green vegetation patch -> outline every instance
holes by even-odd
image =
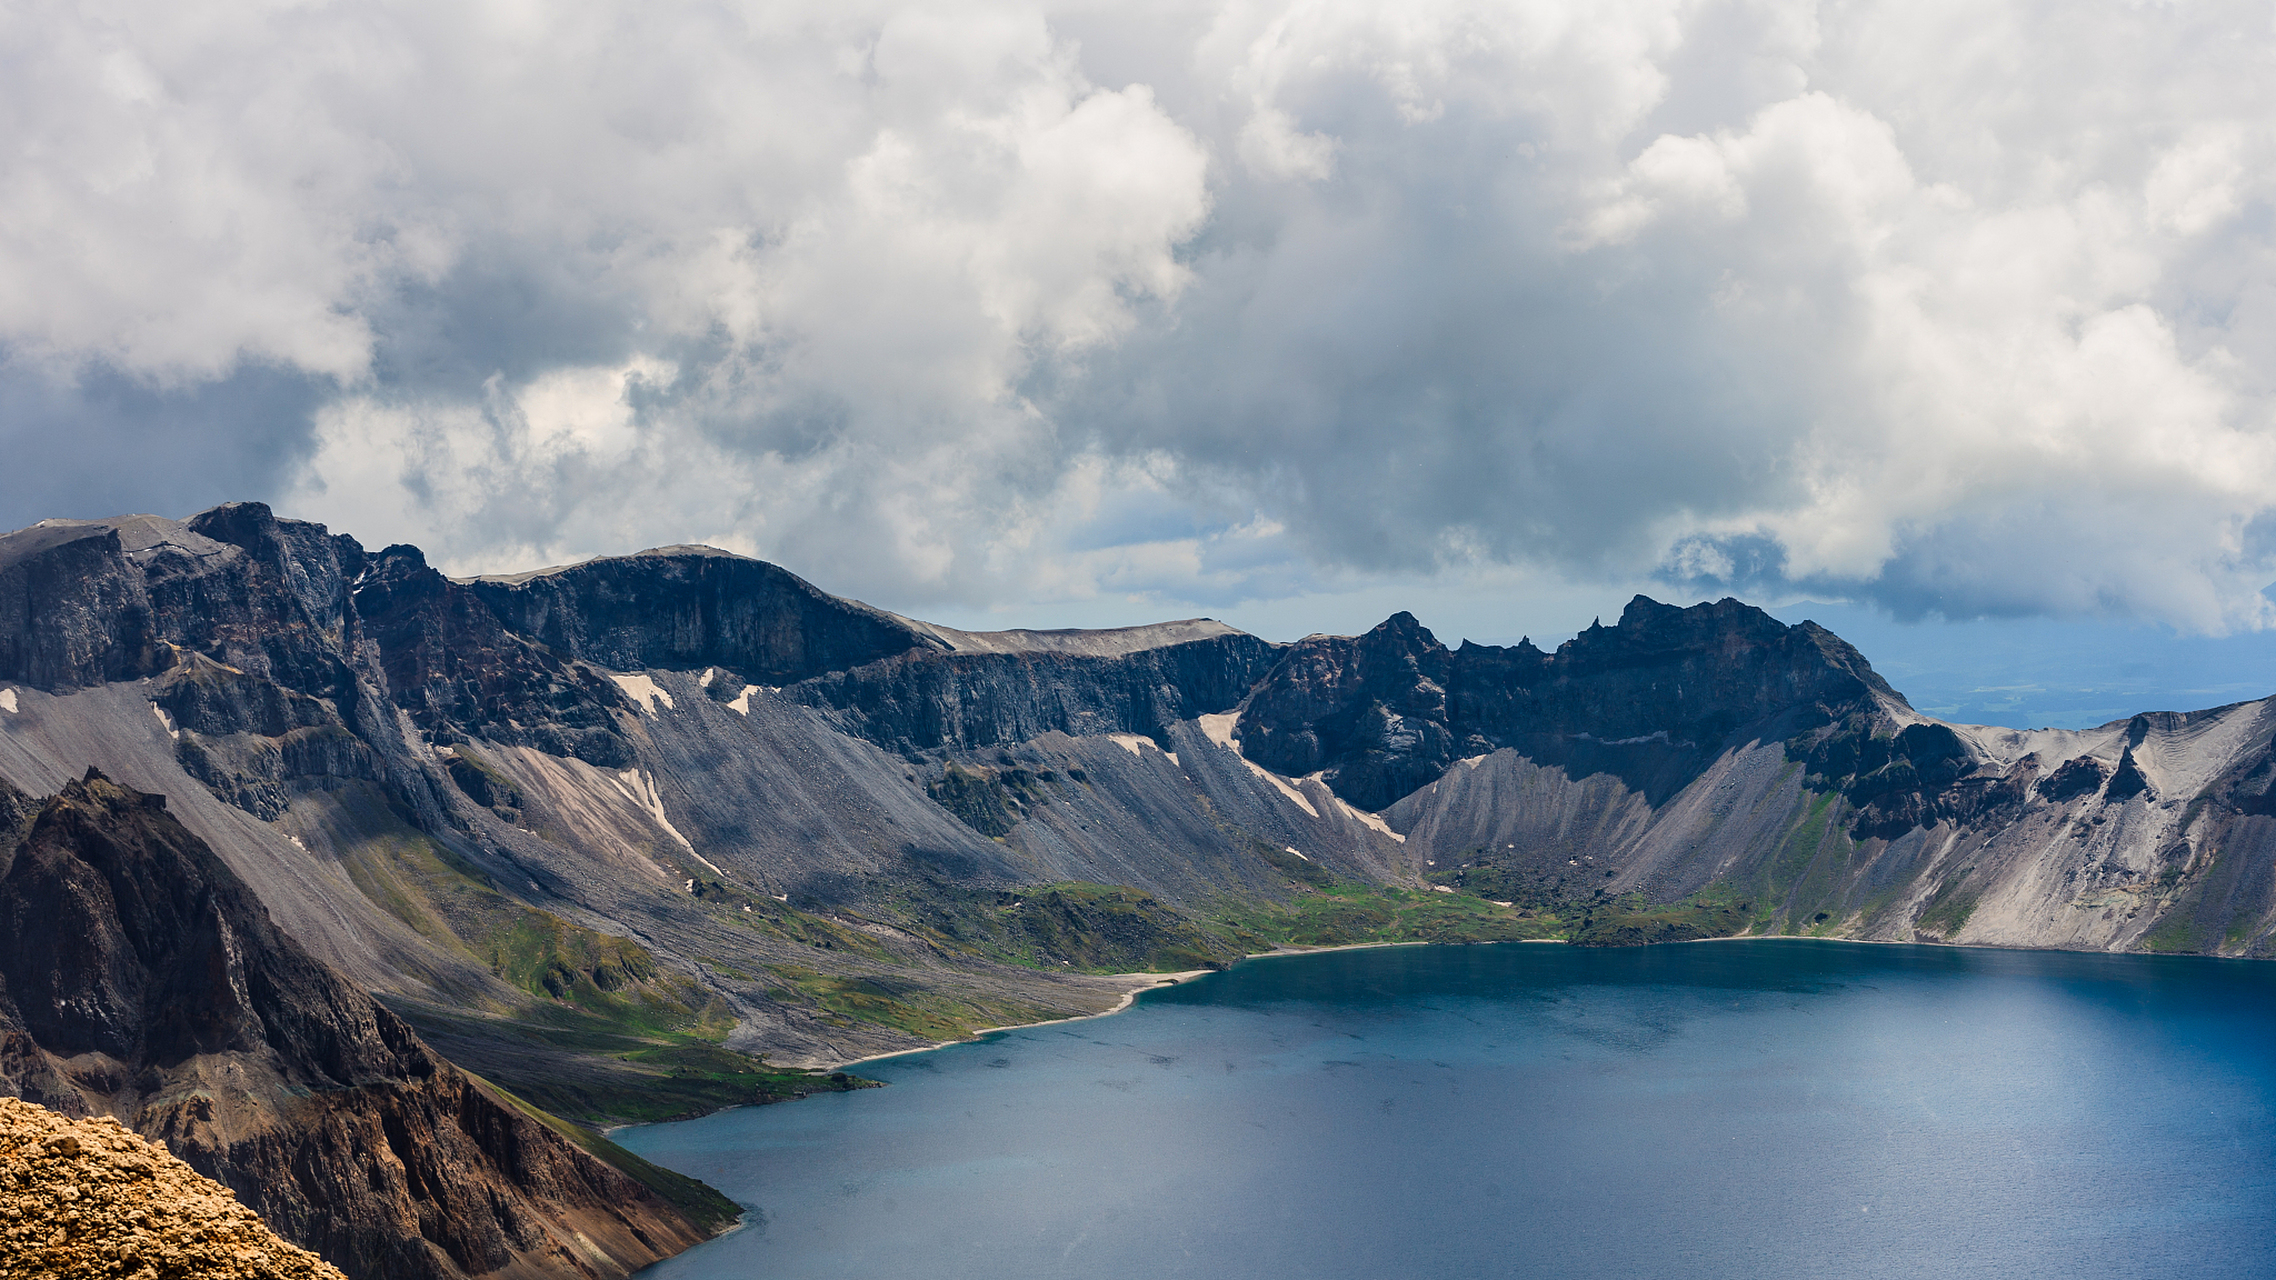
[[[520,1111],[653,1192],[707,1234],[717,1235],[741,1217],[742,1207],[707,1184],[650,1162],[589,1129],[558,1117],[488,1080],[481,1082]]]
[[[393,1000],[389,1004],[450,1060],[506,1086],[546,1111],[586,1124],[651,1123],[701,1116],[731,1106],[759,1105],[875,1084],[850,1075],[780,1067],[695,1035],[646,1033],[560,1003],[540,1003],[509,1018],[483,1017]]]
[[[2202,949],[2201,937],[2203,931],[2189,916],[2187,909],[2176,909],[2168,914],[2143,940],[2143,947],[2145,951],[2167,953],[2195,953]]]
[[[360,784],[306,800],[335,840],[352,881],[371,900],[440,946],[468,956],[526,999],[474,1001],[455,1011],[408,1005],[396,1008],[446,1056],[501,1083],[550,1113],[592,1123],[655,1122],[851,1087],[864,1082],[769,1065],[721,1044],[736,1023],[732,1008],[688,976],[666,970],[638,943],[589,929],[503,895],[481,870],[414,828],[373,789]],[[824,936],[823,924],[768,900],[764,918],[717,903],[715,908],[757,928]],[[829,926],[826,936],[853,944],[854,932]]]
[[[1957,935],[1971,917],[1979,902],[1979,895],[1962,888],[1966,872],[1974,868],[1965,868],[1961,874],[1942,884],[1915,922],[1916,929],[1948,939]]]
[[[902,926],[944,947],[1014,964],[1089,972],[1171,972],[1225,967],[1253,948],[1142,891],[1128,887],[1082,882],[1060,882],[1004,891],[976,890],[929,881],[905,887],[888,900]]]
[[[1479,898],[1525,905],[1541,896],[1542,887],[1534,877],[1519,870],[1503,866],[1483,851],[1475,851],[1464,864],[1448,870],[1429,873],[1426,878],[1432,882],[1465,891]]]
[[[1578,946],[1633,946],[1734,936],[1746,932],[1756,918],[1754,901],[1746,897],[1697,897],[1673,904],[1653,905],[1630,899],[1617,900],[1600,911],[1592,911],[1574,924],[1568,940]]]
[[[1285,904],[1245,904],[1223,908],[1219,921],[1254,950],[1258,945],[1330,946],[1396,942],[1473,943],[1533,940],[1562,937],[1567,927],[1557,916],[1520,911],[1465,892],[1419,891],[1333,880],[1324,887],[1305,886]]]
[[[531,995],[562,1002],[633,1033],[716,1041],[724,1038],[737,1021],[729,1005],[684,975],[661,972],[651,954],[634,942],[574,925],[540,909],[524,907],[500,919],[479,938],[468,940],[499,977]]]
[[[967,1038],[980,1029],[1052,1020],[1063,1015],[1058,1011],[1018,1001],[988,1001],[950,995],[921,980],[886,974],[855,975],[823,973],[800,965],[775,965],[769,970],[790,989],[782,994],[822,1008],[842,1025],[863,1022],[889,1027],[923,1039],[947,1042]]]

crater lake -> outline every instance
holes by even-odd
[[[657,1280],[1262,1277],[2200,1277],[2276,1276],[2276,968],[2262,962],[1784,940],[1749,940],[1601,950],[1537,944],[1384,948],[1267,957],[1145,996],[1120,1015],[1019,1029],[857,1068],[891,1086],[623,1131],[616,1139],[645,1158],[701,1178],[751,1207],[745,1228],[642,1273]]]

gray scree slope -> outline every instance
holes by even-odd
[[[789,988],[782,973],[1038,1018],[1104,1008],[1115,984],[949,950],[892,923],[928,902],[1069,881],[1131,887],[1180,912],[1285,897],[1291,886],[1264,854],[1286,848],[1347,879],[1418,888],[1432,869],[1485,861],[1545,893],[1740,900],[1757,930],[2029,946],[2267,954],[2276,899],[2276,725],[2267,702],[2140,717],[2079,733],[1947,725],[1918,714],[1840,639],[1809,623],[1790,628],[1735,600],[1680,610],[1645,600],[1557,648],[1442,645],[1405,613],[1364,635],[1272,644],[1206,619],[1109,632],[956,632],[831,596],[772,564],[685,546],[513,575],[453,581],[406,546],[376,550],[249,503],[173,520],[46,522],[0,538],[0,776],[32,795],[52,795],[90,766],[169,803],[311,954],[410,1011],[504,1006],[521,997],[459,939],[424,926],[369,875],[374,848],[421,840],[514,902],[638,944],[732,1009],[735,1046],[815,1064],[926,1042],[920,1029],[868,1020]],[[858,945],[826,946],[748,925],[766,910],[784,911]],[[943,800],[961,787],[995,807],[977,815]]]

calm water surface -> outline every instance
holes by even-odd
[[[623,1132],[623,1145],[754,1206],[748,1228],[652,1269],[656,1280],[1248,1277],[2200,1277],[2276,1277],[2276,964],[1761,940],[1599,951],[1544,945],[1400,948],[1265,959],[1149,996],[1121,1016],[1024,1030],[863,1068],[892,1086]]]

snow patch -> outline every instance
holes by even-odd
[[[180,732],[170,714],[153,702],[152,709],[157,720],[172,739],[179,740]],[[12,691],[9,697],[12,705]],[[9,710],[15,709],[10,705]]]
[[[1306,861],[1311,861],[1307,856],[1293,846],[1284,846],[1286,852]]]
[[[1207,739],[1218,745],[1239,752],[1239,741],[1233,735],[1238,719],[1238,711],[1214,715],[1203,715],[1198,718],[1198,724]]]
[[[0,711],[5,711],[9,713],[17,713],[19,708],[16,690],[11,689],[0,689]]]
[[[1434,891],[1442,893],[1452,893],[1456,891],[1449,886],[1439,885],[1432,886]]]
[[[1406,836],[1391,829],[1385,820],[1378,815],[1359,810],[1344,801],[1339,797],[1335,797],[1335,803],[1346,815],[1398,843],[1403,844],[1408,840]]]
[[[1122,746],[1134,756],[1143,759],[1145,748],[1151,747],[1160,752],[1174,765],[1180,764],[1175,752],[1164,751],[1151,739],[1141,735],[1129,734],[1110,734],[1105,736]]]
[[[655,683],[652,678],[644,674],[625,675],[612,673],[611,677],[631,699],[650,715],[656,714],[655,705],[659,701],[666,710],[674,709],[674,703],[670,694]]]
[[[660,794],[652,777],[637,769],[624,771],[616,776],[617,785],[627,796],[643,807],[659,826],[673,837],[689,855],[716,874],[724,876],[724,871],[694,850],[692,844],[670,821],[661,802]]]
[[[715,681],[719,672],[716,667],[707,667],[700,678],[700,687],[708,690]]]
[[[1199,716],[1198,725],[1208,740],[1239,755],[1240,745],[1233,732],[1238,719],[1238,712]],[[1268,770],[1243,756],[1240,761],[1254,774],[1277,789],[1293,803],[1315,818],[1321,816],[1312,802],[1287,779]],[[1117,735],[1117,741],[1129,735]]]
[[[733,710],[747,717],[750,711],[750,699],[753,693],[758,692],[761,687],[753,684],[746,684],[736,698],[726,704]]]
[[[1318,809],[1292,782],[1244,758],[1242,762],[1251,772],[1276,788],[1293,803],[1315,818],[1320,816]]]

